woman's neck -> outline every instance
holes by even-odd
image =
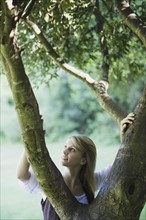
[[[78,196],[83,194],[83,190],[82,185],[80,181],[79,170],[78,171],[76,170],[72,170],[66,167],[65,170],[64,174],[63,175],[64,180],[66,184],[72,193],[74,195]]]

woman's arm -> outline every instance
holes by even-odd
[[[99,190],[101,187],[106,177],[107,177],[111,170],[112,166],[113,165],[108,165],[108,166],[102,169],[94,174],[95,175],[96,183],[96,190]]]
[[[126,118],[125,118],[121,121],[120,130],[120,135],[121,143],[123,141],[124,135],[127,129],[128,129],[128,125],[133,123],[135,115],[134,113],[129,113]]]
[[[18,179],[22,181],[28,180],[29,179],[31,174],[30,175],[29,169],[30,165],[27,159],[27,158],[26,154],[25,149],[21,156],[20,160],[18,164],[16,172],[17,176],[17,180]]]

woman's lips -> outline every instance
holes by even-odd
[[[61,155],[61,159],[67,161],[68,159],[66,157],[62,156]]]

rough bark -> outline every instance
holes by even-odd
[[[146,198],[146,145],[146,89],[145,89],[142,97],[135,111],[136,117],[134,122],[127,131],[123,142],[119,150],[112,168],[112,170],[103,187],[99,193],[97,197],[95,202],[95,206],[92,206],[95,213],[95,207],[98,207],[100,215],[102,213],[104,217],[96,215],[95,219],[105,219],[134,220],[138,219],[141,211],[144,205]]]

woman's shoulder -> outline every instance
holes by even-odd
[[[101,176],[105,176],[106,175],[111,171],[112,165],[111,164],[102,169],[96,172],[95,171],[95,176],[99,176],[97,175]]]
[[[112,167],[112,165],[108,165],[108,166],[102,169],[97,172],[95,172],[95,176],[97,184],[97,188],[99,188],[103,182],[104,180],[110,172]]]

